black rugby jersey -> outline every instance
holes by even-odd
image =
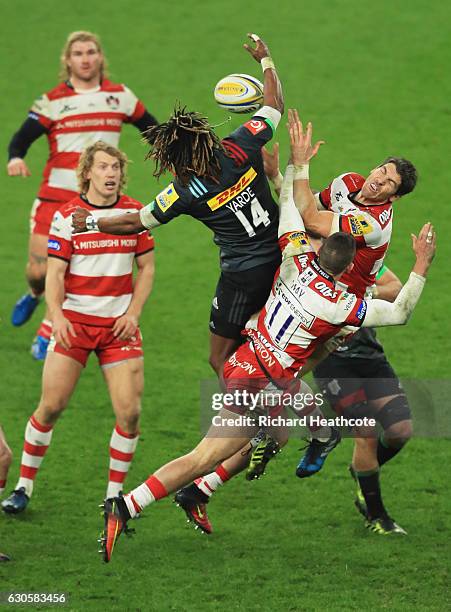
[[[220,248],[220,261],[222,270],[231,272],[245,270],[280,259],[277,234],[278,230],[279,211],[264,173],[261,147],[273,137],[274,128],[269,118],[259,117],[258,113],[221,141],[228,155],[218,150],[217,154],[219,159],[221,171],[218,184],[193,175],[188,185],[183,187],[176,179],[159,194],[149,206],[154,217],[163,224],[182,214],[190,215],[203,223],[214,232],[214,241]]]
[[[385,358],[383,347],[377,339],[374,328],[362,328],[355,333],[349,341],[345,343],[331,354],[337,357],[355,359],[355,358],[376,359]]]

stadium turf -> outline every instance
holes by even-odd
[[[104,494],[109,436],[114,423],[110,404],[93,357],[68,408],[56,427],[51,449],[45,459],[29,509],[16,519],[0,515],[0,551],[9,553],[14,561],[0,565],[0,591],[68,592],[70,610],[361,610],[444,610],[449,604],[445,591],[450,561],[446,538],[450,513],[445,511],[450,429],[449,418],[440,420],[441,437],[418,436],[383,472],[382,483],[388,508],[409,534],[407,538],[381,537],[367,532],[352,505],[353,486],[346,472],[352,445],[348,439],[333,453],[322,473],[303,483],[293,476],[299,453],[295,439],[270,467],[262,482],[247,483],[239,477],[218,494],[210,509],[215,532],[211,537],[201,536],[185,525],[182,512],[166,500],[148,509],[136,524],[136,537],[120,539],[111,565],[101,565],[95,539],[102,526],[97,507]],[[161,121],[168,115],[176,99],[207,114],[213,124],[226,119],[211,97],[214,83],[229,72],[247,72],[259,77],[259,68],[241,48],[247,31],[256,31],[269,43],[284,86],[287,106],[296,106],[304,119],[312,119],[316,136],[328,142],[312,165],[312,182],[319,187],[344,170],[365,173],[390,153],[413,159],[422,175],[417,190],[395,206],[395,228],[387,263],[404,280],[412,262],[409,235],[430,219],[438,229],[438,253],[422,301],[407,328],[380,331],[387,352],[400,377],[445,380],[449,373],[451,298],[449,288],[449,165],[446,142],[450,143],[450,10],[446,2],[343,0],[318,0],[314,3],[254,1],[159,3],[88,2],[72,6],[47,0],[32,6],[25,0],[2,6],[4,33],[0,40],[2,63],[2,151],[35,97],[55,84],[60,49],[69,30],[90,29],[101,35],[114,79],[126,82]],[[146,352],[146,381],[140,443],[127,483],[134,486],[163,462],[191,449],[199,438],[199,381],[212,378],[208,364],[208,314],[218,272],[217,253],[208,231],[191,219],[180,219],[155,232],[157,265],[155,289],[141,320]],[[14,453],[8,488],[15,485],[20,459],[24,427],[39,398],[41,365],[32,361],[27,351],[42,307],[29,325],[14,330],[9,323],[10,309],[22,291],[29,212],[46,155],[46,142],[35,142],[27,159],[33,174],[31,180],[2,178],[1,244],[0,420]],[[131,159],[129,193],[147,202],[158,189],[135,128],[125,128],[121,143]],[[287,159],[287,139],[283,122],[279,130],[283,164]],[[224,136],[239,120],[235,117],[217,131]],[[436,409],[446,412],[447,395]],[[425,434],[429,415],[421,414]]]

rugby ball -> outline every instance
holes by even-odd
[[[250,113],[259,109],[263,104],[263,85],[258,79],[246,74],[231,74],[219,80],[214,89],[214,96],[218,105],[225,110],[235,113]]]

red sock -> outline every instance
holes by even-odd
[[[48,340],[50,340],[50,338],[52,334],[52,322],[48,320],[44,319],[41,323],[36,333],[36,335],[40,336]]]

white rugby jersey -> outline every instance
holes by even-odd
[[[282,264],[275,278],[271,293],[257,320],[250,320],[243,333],[249,337],[254,351],[273,379],[280,379],[297,373],[317,347],[339,332],[346,325],[360,327],[365,317],[367,305],[365,301],[350,293],[340,290],[331,276],[321,268],[307,237],[303,230],[284,234],[278,239],[282,254]]]
[[[117,147],[123,122],[135,122],[145,113],[145,106],[125,85],[113,83],[105,78],[96,89],[85,91],[77,91],[68,82],[62,83],[36,100],[31,109],[29,116],[39,121],[46,130],[49,146],[49,157],[43,172],[43,179],[38,194],[41,199],[66,202],[77,195],[78,189],[76,169],[80,155],[84,148],[100,140]]]
[[[364,177],[356,173],[345,173],[334,179],[330,185],[319,194],[319,199],[325,208],[340,215],[338,230],[351,234],[356,241],[357,250],[352,271],[343,275],[339,282],[339,286],[346,289],[360,297],[364,297],[366,288],[374,284],[376,275],[382,265],[391,238],[393,210],[390,202],[365,206],[355,201],[353,196],[361,189],[365,181]]]
[[[111,327],[117,319],[126,312],[131,301],[133,292],[133,266],[134,258],[154,249],[154,240],[147,230],[137,234],[117,236],[94,231],[72,234],[72,214],[78,206],[86,208],[94,218],[123,214],[129,212],[137,212],[144,205],[123,194],[114,205],[107,207],[93,206],[79,196],[63,206],[55,213],[49,233],[48,248],[48,257],[57,257],[68,262],[65,278],[65,296],[62,308],[65,315],[71,321],[93,325]]]

